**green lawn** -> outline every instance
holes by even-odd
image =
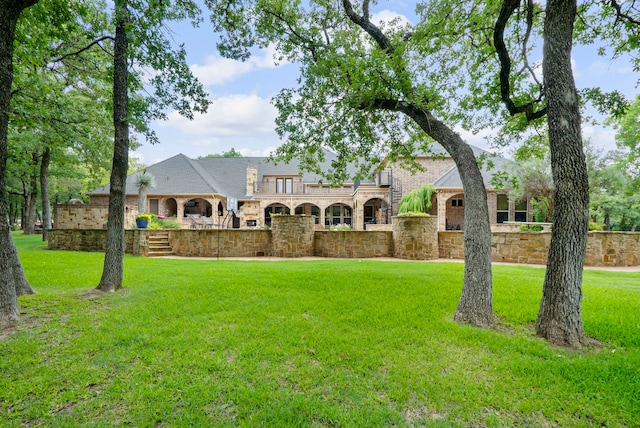
[[[20,297],[22,323],[16,332],[0,340],[0,426],[359,426],[563,426],[640,426],[640,273],[585,272],[583,316],[586,332],[604,343],[605,347],[577,352],[554,348],[534,336],[532,326],[537,312],[544,270],[539,268],[495,266],[494,307],[506,328],[501,331],[485,331],[452,322],[462,282],[463,265],[456,263],[382,262],[353,260],[301,261],[215,261],[155,259],[126,256],[125,291],[97,297],[91,291],[99,282],[104,254],[45,250],[38,236],[16,236],[26,274],[38,295]]]

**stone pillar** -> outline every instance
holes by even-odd
[[[439,258],[438,235],[438,218],[434,217],[418,216],[396,216],[392,218],[392,225],[395,253],[395,257],[404,259],[415,260],[430,260]]]
[[[246,196],[253,196],[256,186],[258,175],[257,165],[251,163],[247,165],[246,174]]]
[[[276,215],[271,217],[271,255],[275,257],[292,258],[314,256],[314,216]]]

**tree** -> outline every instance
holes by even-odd
[[[635,231],[640,217],[639,207],[640,197],[637,193],[637,178],[634,173],[635,168],[629,160],[629,152],[618,150],[604,153],[588,148],[587,153],[587,162],[589,169],[590,205],[591,221],[602,223],[605,230],[628,230]]]
[[[124,271],[124,217],[126,196],[125,192],[128,167],[129,127],[133,126],[153,142],[158,140],[147,125],[150,120],[166,118],[165,108],[172,106],[181,114],[189,118],[193,118],[193,111],[205,112],[209,103],[205,92],[186,64],[186,55],[182,47],[174,51],[166,34],[166,21],[190,18],[195,24],[199,18],[199,9],[193,1],[158,2],[151,7],[145,3],[126,0],[116,0],[114,12],[115,22],[113,81],[114,152],[110,182],[109,208],[106,247],[102,276],[97,288],[110,293],[122,287]],[[142,67],[148,67],[156,72],[145,88],[151,95],[143,97],[135,92],[141,88],[140,73],[129,73],[128,62],[134,61]]]
[[[145,170],[141,171],[143,172],[139,172],[134,175],[134,183],[138,190],[138,213],[141,214],[146,212],[146,208],[147,194],[148,190],[155,187],[155,179],[153,175],[149,173]]]
[[[110,179],[110,188],[105,256],[102,276],[97,288],[103,291],[112,292],[121,287],[124,270],[124,212],[126,197],[125,191],[128,166],[129,136],[128,73],[128,40],[126,29],[129,19],[129,13],[126,0],[115,0],[115,18],[116,22],[114,44],[113,87],[113,104],[114,144],[113,160]]]
[[[586,161],[583,149],[579,99],[574,80],[571,65],[571,48],[573,41],[573,29],[577,6],[575,1],[551,0],[547,2],[544,28],[543,69],[548,119],[551,162],[555,188],[555,202],[553,214],[553,226],[541,304],[536,323],[536,333],[555,344],[579,347],[584,341],[581,300],[582,294],[582,274],[586,252],[588,225],[589,191]]]
[[[575,1],[551,0],[547,2],[545,11],[542,15],[533,2],[524,3],[519,0],[504,0],[493,29],[493,39],[499,64],[500,98],[511,116],[520,118],[525,124],[531,122],[540,124],[543,118],[547,119],[550,159],[554,185],[553,228],[541,303],[536,325],[537,334],[558,345],[579,347],[584,341],[581,308],[582,271],[586,252],[589,194],[587,170],[581,134],[580,102],[573,77],[570,59],[577,5]],[[540,15],[544,26],[544,41],[542,59],[543,83],[539,82],[528,60],[530,38],[540,21]],[[510,50],[516,47],[520,53],[520,60],[531,78],[527,87],[523,72],[513,72]],[[516,23],[511,34],[507,32],[510,18],[524,17],[522,24]],[[521,130],[523,123],[519,121],[514,128]]]
[[[319,1],[310,2],[308,9],[296,2],[208,0],[215,28],[227,32],[218,47],[222,54],[236,58],[247,58],[251,46],[275,43],[280,58],[301,64],[299,87],[282,90],[275,100],[279,113],[276,131],[287,140],[275,152],[284,161],[298,157],[302,169],[323,174],[330,180],[338,182],[347,178],[347,165],[354,164],[360,177],[366,175],[385,158],[393,160],[398,158],[413,159],[417,150],[428,150],[430,142],[435,140],[445,148],[455,161],[463,183],[465,198],[465,271],[463,288],[455,319],[485,327],[494,321],[492,306],[491,237],[486,191],[478,164],[471,149],[453,129],[456,123],[458,109],[448,101],[460,88],[459,80],[467,81],[451,62],[441,61],[441,37],[442,23],[448,12],[421,5],[421,21],[414,28],[399,19],[377,25],[371,19],[369,0],[356,7],[348,0],[342,0],[342,7]],[[338,153],[330,171],[320,171],[319,164],[324,158],[324,146]]]
[[[56,164],[73,156],[77,164],[85,164],[90,169],[102,167],[102,159],[110,152],[104,138],[111,132],[105,109],[109,94],[105,90],[107,81],[104,69],[108,67],[108,55],[102,50],[96,51],[84,50],[81,55],[67,57],[66,52],[80,50],[91,41],[93,31],[105,28],[105,13],[98,8],[103,6],[94,2],[71,3],[58,1],[51,1],[30,8],[22,14],[17,24],[15,49],[12,112],[9,135],[9,173],[22,176],[27,216],[23,216],[23,229],[25,233],[32,231],[35,220],[35,205],[39,202],[43,217],[43,240],[51,226],[49,191],[49,165],[57,171],[71,169],[69,165],[59,168]],[[40,181],[40,200],[36,197]],[[92,152],[85,156],[83,152]]]
[[[17,296],[23,292],[21,285],[17,283],[16,278],[24,275],[11,234],[11,230],[8,222],[6,180],[6,167],[8,152],[7,140],[13,75],[13,62],[14,40],[17,21],[22,11],[35,4],[38,0],[0,0],[0,329],[16,324],[19,320],[19,312],[17,300]]]
[[[235,150],[235,148],[232,148],[228,151],[224,152],[221,154],[209,154],[205,156],[198,156],[197,159],[199,160],[205,158],[215,158],[226,157],[224,158],[233,157],[243,157],[241,153]]]
[[[433,185],[427,184],[413,190],[401,198],[398,207],[398,213],[408,213],[412,212],[417,213],[429,213],[432,205],[432,196],[435,189]]]

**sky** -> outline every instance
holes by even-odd
[[[289,63],[274,65],[273,50],[262,50],[245,62],[235,61],[223,58],[217,52],[215,35],[208,20],[208,11],[204,8],[205,19],[199,28],[192,28],[189,23],[170,24],[175,42],[184,43],[190,68],[203,84],[212,102],[207,113],[203,115],[197,115],[193,121],[183,118],[175,112],[169,112],[168,120],[151,123],[159,138],[160,144],[152,145],[141,140],[142,146],[130,154],[141,163],[151,165],[181,153],[192,158],[214,153],[222,153],[233,148],[246,156],[266,156],[282,143],[275,131],[276,108],[271,104],[271,100],[281,89],[295,85],[298,74],[298,65]],[[633,72],[631,65],[623,60],[612,61],[596,55],[594,47],[580,47],[573,50],[574,76],[578,87],[599,86],[606,90],[619,89],[630,99],[634,99],[638,91],[637,84],[638,74]],[[412,22],[414,3],[401,0],[378,1],[374,10],[374,18],[401,15]],[[582,138],[591,140],[594,144],[607,150],[615,148],[615,131],[607,127],[584,124]],[[488,129],[475,135],[460,129],[456,129],[468,143],[490,150],[486,138],[493,133]],[[501,152],[508,157],[509,153]]]

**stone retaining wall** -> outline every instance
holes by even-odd
[[[349,258],[393,257],[394,245],[392,232],[379,231],[375,232],[365,231],[315,231],[314,236],[315,248],[314,255],[320,257]]]
[[[640,233],[626,232],[609,232],[595,231],[589,233],[589,238],[587,242],[587,254],[585,264],[589,266],[609,266],[613,267],[626,266],[640,266]]]
[[[100,206],[76,205],[70,204],[68,205],[56,205],[53,210],[54,216],[53,221],[56,228],[61,229],[102,229],[108,217],[108,206]],[[125,212],[125,227],[130,228],[135,224],[135,217],[137,210],[130,209],[127,205]]]
[[[426,233],[427,226],[415,224],[416,229],[409,227],[409,221],[394,233],[381,231],[315,231],[312,223],[308,225],[311,232],[305,233],[304,243],[299,239],[293,244],[282,240],[286,234],[281,234],[280,241],[273,241],[273,231],[231,229],[219,230],[167,230],[174,253],[179,256],[220,257],[261,257],[272,256],[293,258],[308,255],[323,257],[351,258],[394,257],[416,260],[425,260],[431,258],[464,259],[464,232],[456,231],[439,232],[435,235]],[[640,265],[640,233],[622,232],[589,232],[585,266],[623,267]],[[492,261],[505,262],[545,265],[551,236],[550,232],[492,233]],[[82,251],[105,251],[106,230],[52,229],[49,234],[49,248]],[[154,231],[142,230],[125,230],[126,252],[133,254],[146,254],[147,236]],[[421,243],[419,236],[426,240]]]
[[[438,234],[439,257],[446,259],[464,259],[464,235],[462,231],[440,231]]]
[[[102,229],[86,229],[82,230],[74,229],[56,229],[48,231],[48,248],[55,250],[89,251],[91,252],[95,251],[100,252],[105,251],[106,245],[106,230]],[[125,230],[125,253],[134,254],[134,243],[139,237],[134,236],[141,231]]]
[[[230,229],[219,230],[205,229],[192,230],[182,229],[169,230],[169,238],[174,254],[178,256],[193,257],[265,257],[271,255],[271,232],[266,230],[252,230]]]
[[[608,232],[594,231],[589,233],[587,243],[586,266],[614,267],[635,266],[640,266],[640,233],[624,232]],[[499,262],[546,265],[551,236],[551,232],[494,232],[492,236],[492,261]],[[464,259],[464,236],[462,232],[454,231],[438,232],[440,254],[440,258],[457,259]]]
[[[282,215],[271,217],[271,244],[271,254],[276,257],[292,258],[314,256],[314,240],[315,216]]]

